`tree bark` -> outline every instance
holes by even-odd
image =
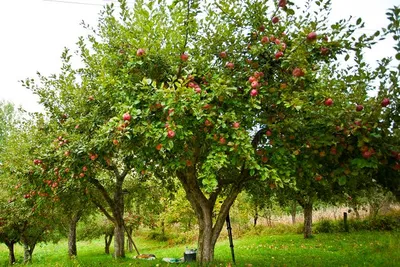
[[[16,243],[12,242],[6,242],[7,248],[8,246],[9,254],[9,265],[13,265],[16,261],[14,250],[14,244]]]
[[[133,230],[132,227],[128,227],[126,230],[128,236],[127,241],[127,245],[129,252],[132,252],[133,250],[133,243],[131,241]],[[129,238],[130,236],[131,238]]]
[[[113,238],[113,234],[105,234],[105,254],[110,254],[110,246]]]
[[[297,202],[295,201],[293,201],[291,207],[291,214],[292,224],[295,224],[296,222],[297,205]]]
[[[70,258],[78,256],[77,255],[77,249],[76,238],[77,238],[76,234],[77,224],[79,221],[83,212],[79,211],[72,217],[69,224],[68,243],[68,253]]]
[[[304,238],[310,238],[312,235],[312,211],[313,207],[312,202],[306,202],[304,205],[303,210],[304,208]]]
[[[35,245],[30,246],[26,243],[23,243],[24,253],[24,261],[23,259],[24,264],[31,263],[32,261],[32,256],[35,246]]]
[[[188,171],[177,173],[178,178],[182,184],[186,194],[186,197],[189,201],[197,216],[199,227],[199,231],[197,255],[197,260],[199,265],[202,266],[214,260],[214,250],[216,242],[219,236],[224,224],[230,208],[243,187],[243,180],[239,179],[236,181],[240,181],[227,188],[225,198],[217,215],[213,223],[213,213],[216,201],[223,188],[219,187],[207,197],[202,192],[198,183],[195,168],[191,167]]]
[[[124,240],[124,228],[123,224],[120,223],[116,225],[114,231],[114,257],[117,258],[123,258],[125,257]]]

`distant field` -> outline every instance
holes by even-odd
[[[343,233],[337,234],[319,234],[309,240],[304,240],[301,235],[291,234],[260,236],[244,236],[235,241],[235,253],[237,266],[364,266],[400,266],[400,232],[394,232],[360,232],[347,234]],[[95,240],[91,242],[78,242],[78,258],[70,261],[67,256],[67,242],[63,241],[57,244],[39,244],[34,253],[32,266],[196,266],[196,264],[170,264],[160,261],[165,257],[182,257],[185,245],[170,247],[167,242],[148,241],[142,238],[135,238],[141,253],[151,253],[156,255],[158,259],[151,261],[133,259],[134,253],[128,253],[126,259],[117,261],[110,256],[103,253],[103,240]],[[215,252],[216,262],[210,266],[228,266],[232,261],[228,241],[218,242]],[[0,247],[0,266],[7,266],[8,254],[7,248],[3,243]],[[22,265],[22,247],[17,245],[16,252],[18,263]]]

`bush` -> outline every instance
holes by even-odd
[[[400,230],[400,214],[392,214],[390,215],[380,216],[367,218],[362,220],[357,220],[353,219],[348,221],[349,231],[387,231]],[[344,232],[345,230],[344,224],[343,220],[336,221],[324,219],[314,224],[314,233],[327,233]]]

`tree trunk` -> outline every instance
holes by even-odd
[[[30,246],[26,243],[23,243],[24,253],[24,261],[23,259],[24,264],[31,263],[32,261],[32,256],[35,246],[35,245]]]
[[[13,265],[16,261],[14,250],[14,244],[16,243],[12,242],[6,242],[6,244],[9,250],[9,265]]]
[[[255,205],[255,212],[253,222],[253,223],[254,228],[257,224],[257,221],[259,217],[258,211],[258,207],[259,206]]]
[[[114,230],[114,257],[117,258],[124,258],[125,256],[125,250],[124,246],[125,242],[124,235],[124,227],[123,223],[117,223]]]
[[[303,210],[304,208],[304,238],[310,238],[312,235],[312,211],[313,207],[312,202],[306,202],[304,205]]]
[[[132,252],[133,250],[133,243],[131,241],[133,230],[133,228],[132,227],[128,227],[127,230],[127,234],[128,236],[127,241],[127,245],[129,252]]]
[[[293,201],[291,207],[291,212],[290,210],[291,216],[292,224],[295,224],[296,222],[297,205],[297,202],[295,201]]]
[[[227,187],[226,186],[224,193],[226,193],[225,198],[220,209],[216,213],[216,217],[213,223],[213,213],[218,196],[222,192],[222,188],[218,188],[213,192],[207,196],[202,192],[199,185],[194,167],[190,167],[188,172],[183,173],[179,171],[177,174],[178,178],[182,184],[186,194],[186,197],[189,201],[197,216],[199,228],[198,246],[196,259],[199,266],[206,265],[214,260],[214,250],[216,242],[225,223],[230,208],[243,187],[243,182],[238,182]],[[240,176],[237,181],[241,181]]]
[[[71,218],[69,226],[68,241],[68,253],[70,258],[75,257],[77,256],[77,252],[76,235],[77,224],[79,221],[81,217],[81,212],[79,212],[72,217],[74,218]]]
[[[113,238],[113,234],[105,234],[105,254],[110,254],[110,246]]]

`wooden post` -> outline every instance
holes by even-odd
[[[229,212],[226,218],[227,227],[229,239],[231,251],[233,263],[235,264],[234,246],[233,243],[232,230],[231,226]]]
[[[347,214],[348,216],[347,212],[344,212],[344,228],[345,232],[349,232],[349,228],[347,220]]]

